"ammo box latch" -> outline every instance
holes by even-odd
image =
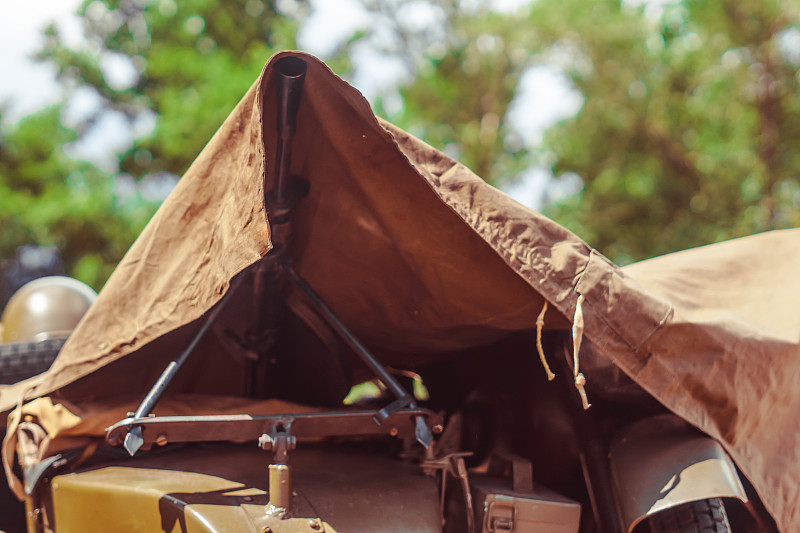
[[[488,507],[485,512],[486,516],[486,528],[489,533],[494,533],[511,532],[515,530],[515,503],[513,498],[499,496],[494,500],[488,503]]]

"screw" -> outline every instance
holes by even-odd
[[[321,529],[321,525],[315,520],[311,519],[313,520],[309,520],[309,527],[310,527],[314,530],[319,530]]]
[[[163,434],[159,434],[156,438],[156,444],[160,446],[163,446],[167,444],[168,440],[166,434],[161,433]]]
[[[399,432],[398,428],[396,427],[392,427],[390,431],[390,435],[393,437],[397,436]]]

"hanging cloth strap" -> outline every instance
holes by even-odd
[[[577,390],[580,395],[584,409],[588,409],[592,404],[589,404],[585,389],[586,380],[583,374],[579,370],[579,353],[584,331],[584,320],[582,306],[584,300],[584,296],[580,295],[577,300],[575,313],[573,323],[572,333],[573,341],[573,361],[574,383]]]
[[[540,360],[546,372],[548,381],[554,380],[555,376],[548,364],[543,351],[542,342],[542,332],[544,324],[544,319],[548,306],[547,302],[545,299],[543,307],[537,319],[536,324],[537,330],[536,345]]]

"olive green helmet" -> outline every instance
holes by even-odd
[[[68,336],[97,297],[96,292],[89,286],[75,279],[63,276],[50,276],[34,280],[24,285],[12,295],[5,308],[0,319],[0,340],[4,342],[16,342],[44,340],[51,338]]]

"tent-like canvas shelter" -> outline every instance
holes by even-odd
[[[0,409],[8,411],[22,401],[47,395],[77,402],[117,395],[142,395],[230,287],[233,278],[272,251],[270,215],[265,209],[264,194],[274,183],[276,90],[271,73],[277,60],[290,54],[305,59],[308,68],[290,170],[310,183],[308,195],[296,208],[290,254],[296,269],[339,316],[386,364],[412,368],[453,357],[461,349],[488,344],[516,331],[534,329],[545,300],[550,307],[544,328],[569,329],[580,302],[586,339],[665,406],[722,443],[759,494],[782,531],[800,530],[800,317],[796,304],[800,299],[800,230],[778,231],[671,255],[620,269],[568,230],[492,188],[462,165],[375,116],[362,96],[314,57],[288,52],[276,55],[181,180],[127,254],[48,372],[25,382],[0,388]],[[174,386],[183,392],[236,395],[242,369],[226,355],[221,342],[212,338],[203,344]],[[219,321],[235,330],[249,311],[247,299],[236,299]]]

